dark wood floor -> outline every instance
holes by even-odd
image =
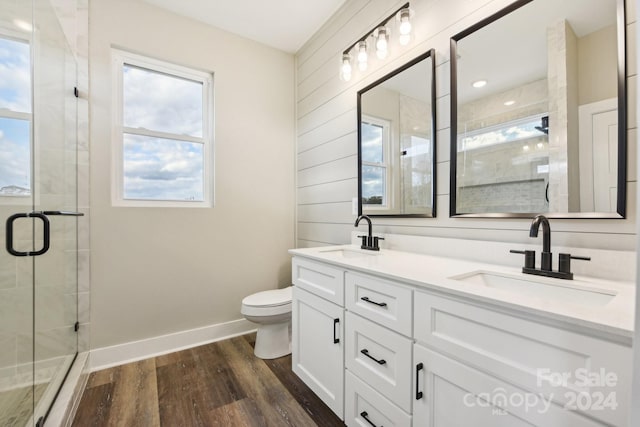
[[[270,360],[261,360],[252,355],[255,335],[251,334],[92,373],[74,419],[73,427],[102,426],[165,426],[169,427],[216,426],[232,427],[239,426],[317,426],[345,426],[333,413],[291,370],[291,356]]]

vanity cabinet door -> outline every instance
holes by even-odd
[[[414,384],[413,425],[417,427],[465,427],[480,426],[503,427],[529,427],[533,426],[548,427],[591,427],[607,425],[577,412],[565,410],[547,402],[537,394],[515,386],[500,379],[436,352],[419,345],[414,345]]]
[[[344,372],[344,309],[295,286],[293,290],[292,325],[292,369],[307,385],[316,394],[343,420]]]
[[[414,337],[418,342],[454,357],[469,365],[481,367],[483,371],[544,397],[552,402],[551,406],[565,412],[576,410],[607,425],[626,426],[630,400],[630,385],[631,347],[574,331],[503,312],[496,308],[475,304],[424,292],[415,292]]]

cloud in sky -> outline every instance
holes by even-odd
[[[124,138],[124,197],[128,199],[159,200],[203,200],[203,144],[126,134]]]
[[[30,53],[29,44],[7,39],[0,37],[0,108],[5,108],[13,111],[31,113],[31,90]]]
[[[383,128],[380,126],[362,122],[361,127],[361,146],[362,160],[368,162],[383,163],[383,138],[382,136]]]
[[[385,178],[384,173],[385,169],[383,168],[372,166],[362,166],[362,197],[367,198],[374,196],[378,196],[383,197],[384,195]]]
[[[25,188],[30,188],[30,124],[28,120],[23,120],[0,118],[0,188],[12,185],[19,186]]]
[[[124,99],[124,125],[133,128],[142,128],[182,135],[188,135],[198,137],[203,137],[202,83],[163,74],[133,66],[125,65],[123,69]]]
[[[129,134],[124,134],[124,198],[129,199],[154,200],[191,200],[202,201],[204,197],[204,144]],[[125,65],[123,69],[124,102],[123,117],[125,127],[140,128],[179,135],[203,137],[203,98],[202,83],[173,76],[133,66]]]

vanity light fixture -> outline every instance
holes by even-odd
[[[352,56],[357,59],[358,69],[364,72],[368,66],[369,53],[368,50],[370,46],[375,50],[377,58],[383,60],[388,56],[389,50],[389,44],[393,25],[397,29],[393,32],[399,34],[399,44],[403,46],[407,45],[411,40],[412,25],[411,20],[413,16],[413,12],[410,8],[410,3],[406,3],[350,46],[343,52],[340,67],[340,76],[343,81],[349,81],[352,75],[352,66],[351,62]],[[350,54],[353,49],[355,54]]]
[[[478,80],[474,82],[473,81],[472,86],[475,88],[481,88],[487,85],[487,80]]]

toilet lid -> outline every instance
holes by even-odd
[[[256,293],[248,296],[243,299],[242,304],[248,306],[266,307],[267,306],[277,306],[291,303],[292,297],[292,287],[290,286],[283,289],[270,290]]]

